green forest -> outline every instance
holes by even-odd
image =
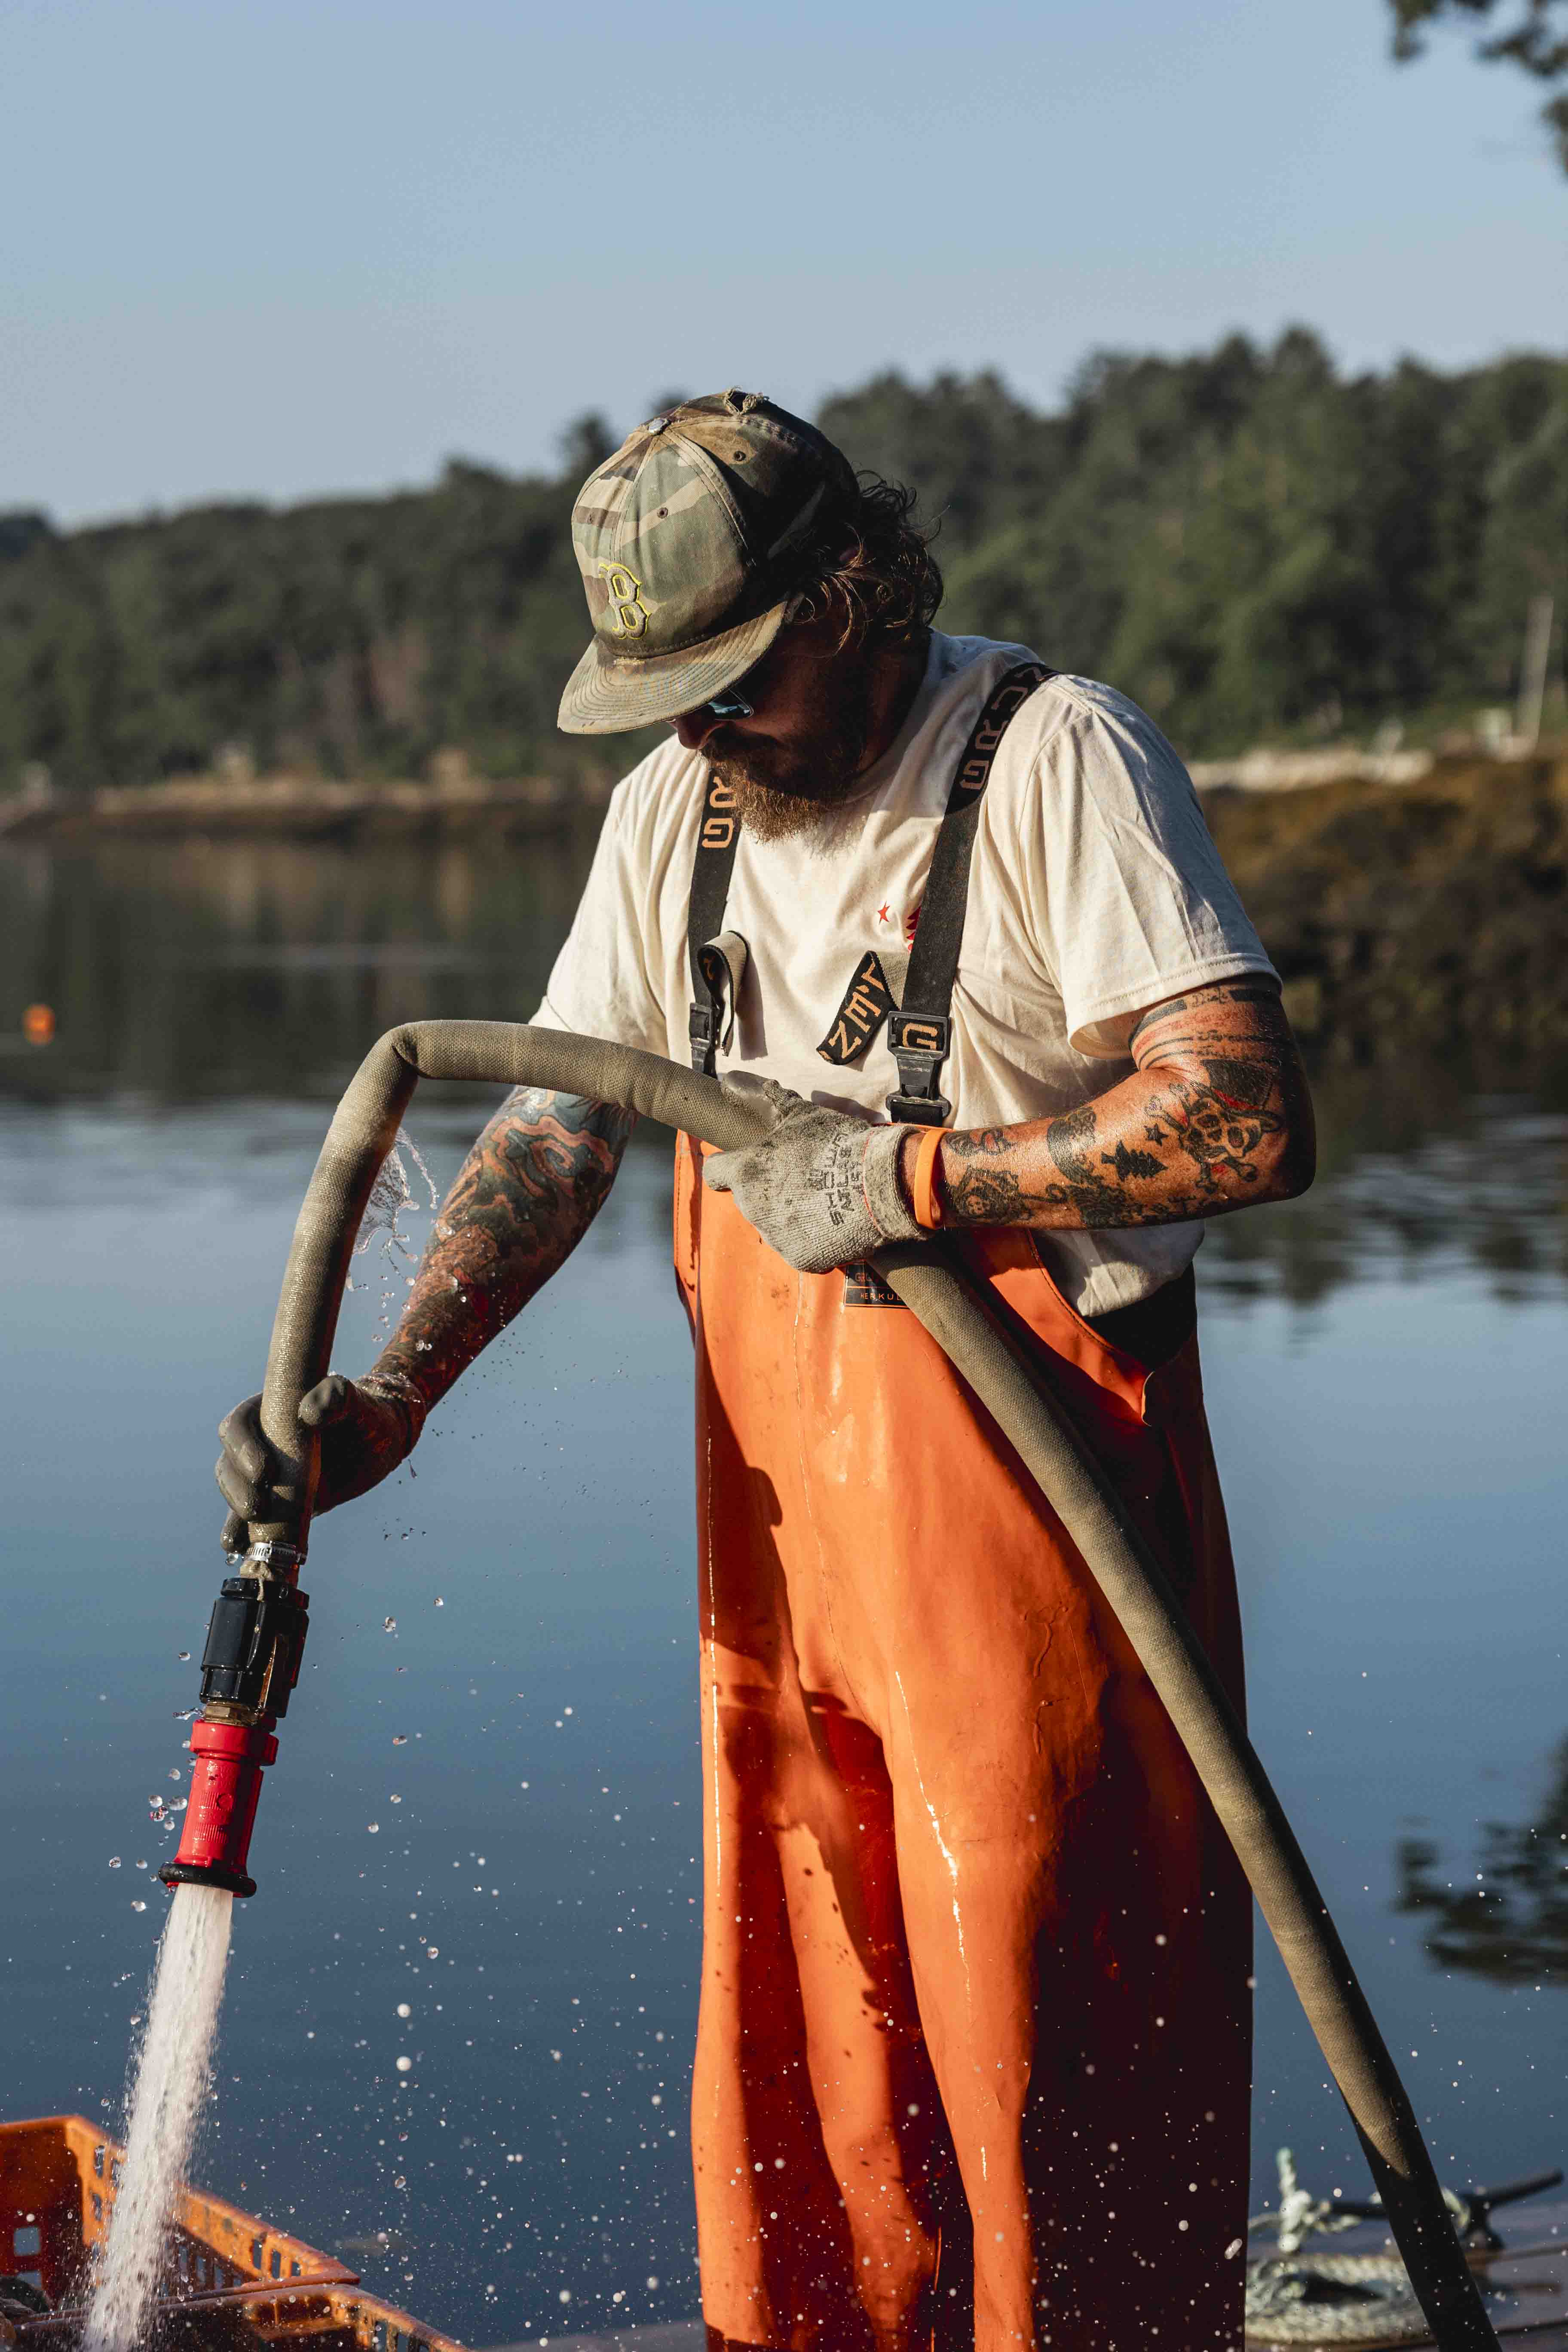
[[[1545,591],[1568,608],[1568,360],[1525,353],[1452,374],[1407,360],[1384,374],[1344,375],[1312,332],[1294,328],[1267,350],[1239,335],[1192,358],[1095,354],[1051,414],[1029,407],[992,372],[914,383],[891,372],[827,402],[819,420],[859,466],[918,488],[948,581],[942,626],[1024,641],[1057,667],[1107,677],[1148,707],[1188,756],[1218,756],[1254,743],[1354,737],[1392,718],[1438,728],[1512,698],[1529,602]],[[419,775],[445,746],[495,777],[619,764],[626,744],[568,742],[552,727],[558,691],[584,642],[585,618],[568,536],[572,492],[633,419],[586,416],[563,436],[559,473],[520,478],[457,459],[429,489],[274,507],[237,501],[62,532],[37,511],[0,513],[0,790],[41,761],[66,791],[203,770],[237,743],[263,769],[363,777]]]

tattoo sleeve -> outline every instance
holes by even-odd
[[[1177,1222],[1294,1195],[1310,1183],[1316,1153],[1310,1092],[1275,982],[1262,976],[1216,983],[1155,1005],[1136,1020],[1128,1041],[1135,1072],[1102,1096],[1047,1121],[955,1132],[941,1147],[941,1171],[949,1212],[954,1223],[1102,1228]]]
[[[540,1089],[518,1088],[479,1135],[441,1210],[399,1324],[369,1378],[409,1403],[418,1430],[426,1413],[485,1346],[508,1325],[577,1245],[610,1189],[636,1116],[609,1105]]]

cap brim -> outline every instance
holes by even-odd
[[[593,734],[626,731],[680,716],[736,683],[770,647],[784,624],[790,600],[694,646],[641,657],[613,655],[596,635],[568,681],[558,711],[558,727],[566,733]]]

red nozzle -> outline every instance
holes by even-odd
[[[190,1883],[216,1885],[243,1897],[255,1894],[255,1884],[247,1872],[248,1847],[259,1795],[262,1769],[276,1759],[279,1744],[268,1720],[255,1726],[202,1719],[194,1724],[189,1747],[196,1759],[188,1807],[177,1854],[159,1874],[167,1885]]]

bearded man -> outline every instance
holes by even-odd
[[[1173,1728],[1078,1553],[995,1423],[867,1262],[884,1243],[951,1234],[1121,1491],[1236,1701],[1242,1670],[1234,1580],[1200,1391],[1192,1267],[1204,1218],[1299,1192],[1312,1174],[1311,1108],[1271,966],[1225,874],[1178,757],[1142,711],[1108,686],[1053,674],[1030,648],[933,632],[942,583],[906,493],[858,477],[824,436],[764,399],[731,389],[652,418],[588,479],[573,517],[595,635],[560,705],[568,732],[671,728],[616,790],[584,897],[535,1020],[676,1056],[766,1093],[775,1121],[765,1141],[728,1154],[677,1150],[675,1255],[696,1349],[706,1910],[692,2127],[704,2313],[714,2347],[897,2352],[918,2342],[1121,2352],[1240,2346],[1249,2073],[1248,1893]],[[323,1438],[318,1511],[365,1490],[405,1457],[441,1394],[570,1254],[610,1188],[631,1121],[612,1106],[521,1090],[483,1130],[448,1200],[397,1332],[367,1377],[322,1382],[300,1410]],[[229,1541],[268,1513],[268,1461],[251,1403],[224,1423]]]

